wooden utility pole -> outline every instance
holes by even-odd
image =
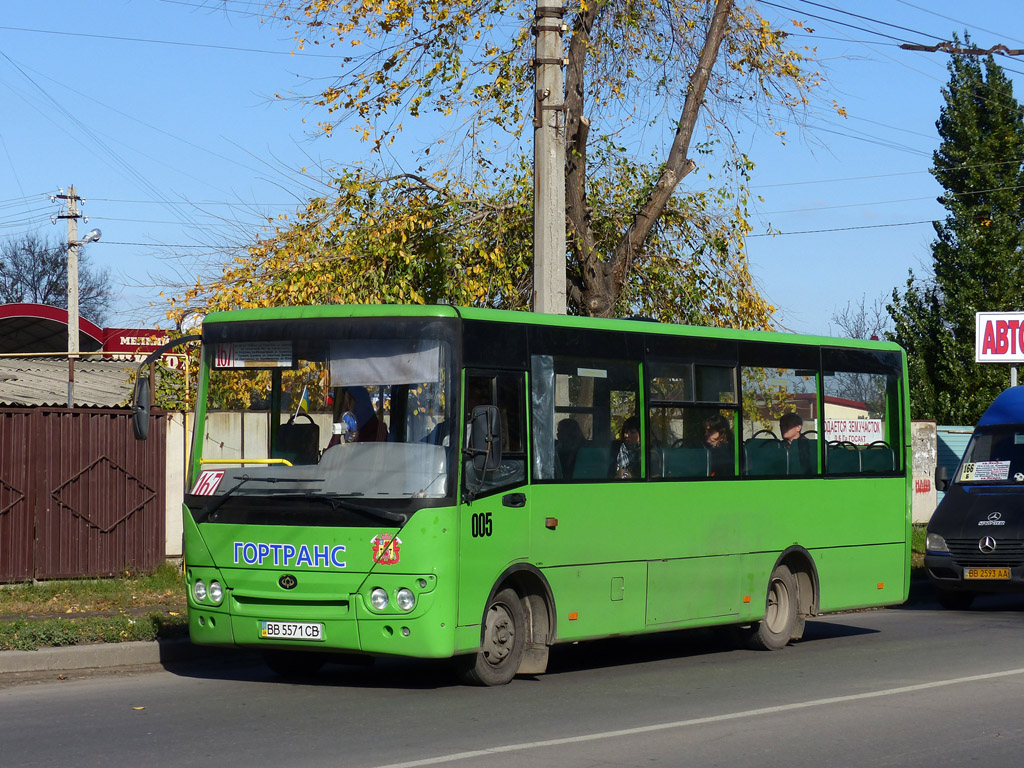
[[[565,202],[565,127],[563,75],[564,57],[562,35],[565,30],[561,0],[538,0],[535,15],[536,48],[533,63],[535,74],[534,133],[534,226],[533,245],[534,267],[534,312],[553,314],[566,314],[566,225]]]

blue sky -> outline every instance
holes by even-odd
[[[318,115],[273,99],[273,94],[301,87],[303,76],[330,74],[334,61],[320,51],[294,56],[288,29],[259,22],[260,2],[197,0],[108,0],[90,3],[53,0],[48,3],[7,3],[0,24],[0,95],[5,111],[0,127],[0,239],[34,230],[57,240],[65,237],[64,222],[49,223],[60,208],[47,197],[75,183],[90,221],[79,230],[101,227],[104,239],[88,248],[92,264],[109,268],[118,300],[110,325],[141,325],[161,320],[159,291],[228,256],[218,246],[251,238],[265,217],[292,211],[313,189],[294,170],[359,161],[367,152],[342,129],[329,140],[310,140],[309,128]],[[869,302],[903,284],[909,267],[922,275],[928,268],[932,228],[926,222],[943,216],[929,169],[948,56],[899,50],[898,42],[935,43],[967,28],[978,45],[1024,48],[1024,23],[1017,3],[1006,0],[965,4],[948,0],[834,0],[815,3],[781,0],[757,5],[768,19],[801,19],[816,33],[794,40],[815,45],[830,77],[826,95],[848,109],[845,120],[818,105],[806,116],[806,132],[790,125],[786,144],[768,134],[741,128],[736,139],[754,160],[753,191],[764,199],[753,207],[754,236],[747,242],[753,274],[764,292],[779,308],[779,324],[795,331],[829,333],[834,311],[865,296]],[[1015,82],[1018,100],[1024,80],[1024,57],[998,57]],[[784,234],[761,237],[770,227]]]

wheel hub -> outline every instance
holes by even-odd
[[[502,606],[495,606],[488,614],[487,630],[486,635],[488,642],[483,652],[491,663],[498,663],[510,654],[514,641],[514,632],[510,616]]]

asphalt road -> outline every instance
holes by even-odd
[[[557,647],[548,674],[492,690],[453,685],[448,664],[389,660],[365,667],[329,666],[315,684],[282,683],[248,655],[224,661],[137,668],[16,683],[0,688],[0,766],[328,766],[570,766],[899,766],[1018,767],[1024,764],[1024,599],[984,598],[969,612],[946,612],[927,600],[900,608],[827,617],[809,621],[804,641],[775,653],[731,650],[711,631],[696,631]]]

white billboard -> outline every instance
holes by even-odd
[[[1024,362],[1024,312],[977,312],[976,317],[976,328],[975,361],[981,363],[1015,363]]]

